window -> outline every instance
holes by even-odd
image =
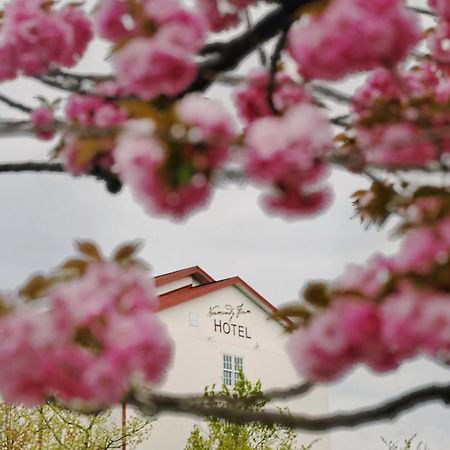
[[[199,317],[198,313],[193,312],[189,312],[189,322],[190,326],[197,327],[199,327]]]
[[[223,384],[227,386],[232,386],[235,382],[239,380],[239,373],[243,368],[243,357],[227,354],[223,354]]]

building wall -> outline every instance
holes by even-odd
[[[202,392],[204,387],[215,385],[220,388],[223,382],[223,353],[242,357],[244,374],[253,382],[260,379],[264,389],[275,387],[286,387],[296,384],[300,381],[294,371],[284,350],[285,340],[284,329],[279,323],[268,319],[268,313],[235,286],[230,286],[160,312],[160,318],[168,327],[175,344],[175,353],[172,366],[168,372],[166,382],[161,386],[161,390],[174,393],[195,393]],[[154,425],[150,440],[141,446],[140,450],[160,449],[173,450],[182,450],[196,420],[185,417],[161,416]],[[323,389],[317,389],[309,396],[286,404],[292,412],[325,413],[328,409],[327,392]],[[330,443],[328,437],[324,437],[313,450],[330,450]],[[317,436],[300,436],[303,443],[308,443]]]

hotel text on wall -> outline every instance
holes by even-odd
[[[216,305],[210,306],[207,315],[212,321],[213,330],[215,333],[219,333],[227,335],[231,335],[245,339],[252,339],[247,326],[239,323],[244,316],[251,314],[250,310],[245,308],[243,303],[236,305],[227,304],[225,305]]]

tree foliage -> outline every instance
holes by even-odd
[[[387,441],[384,437],[380,437],[388,450],[430,450],[428,446],[422,441],[418,443],[413,442],[416,440],[417,435],[413,435],[412,437],[406,439],[401,443],[391,441]]]
[[[131,450],[135,448],[149,436],[151,429],[151,421],[136,415],[127,419],[124,429],[111,410],[96,414],[84,415],[61,408],[54,404],[50,403],[34,408],[27,408],[23,406],[14,406],[4,403],[0,403],[0,450],[99,450],[120,449],[126,441],[127,449]]]
[[[296,444],[296,437],[292,430],[286,427],[275,425],[267,425],[259,423],[251,423],[244,425],[239,425],[213,417],[209,417],[200,425],[195,425],[183,450],[292,450],[296,448],[303,450],[311,449],[315,441],[307,446],[301,445],[299,448]],[[267,401],[263,399],[249,404],[244,400],[262,396],[262,386],[260,381],[253,383],[245,377],[242,371],[240,371],[239,378],[231,388],[223,384],[221,391],[215,392],[214,388],[205,387],[205,396],[215,398],[218,404],[222,403],[221,397],[232,398],[236,403],[237,407],[251,410],[262,411]]]

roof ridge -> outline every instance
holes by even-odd
[[[223,287],[235,286],[239,289],[236,285],[240,284],[243,289],[247,291],[260,306],[268,314],[278,311],[279,310],[254,289],[238,276],[231,277],[196,286],[186,286],[162,295],[160,307],[159,311],[167,309],[200,297]],[[282,319],[278,322],[284,326],[290,323],[289,319],[284,320]]]
[[[160,286],[171,282],[176,281],[182,278],[190,276],[198,281],[202,284],[208,284],[215,281],[213,277],[212,277],[198,265],[196,265],[163,274],[158,275],[154,277],[156,286]]]

